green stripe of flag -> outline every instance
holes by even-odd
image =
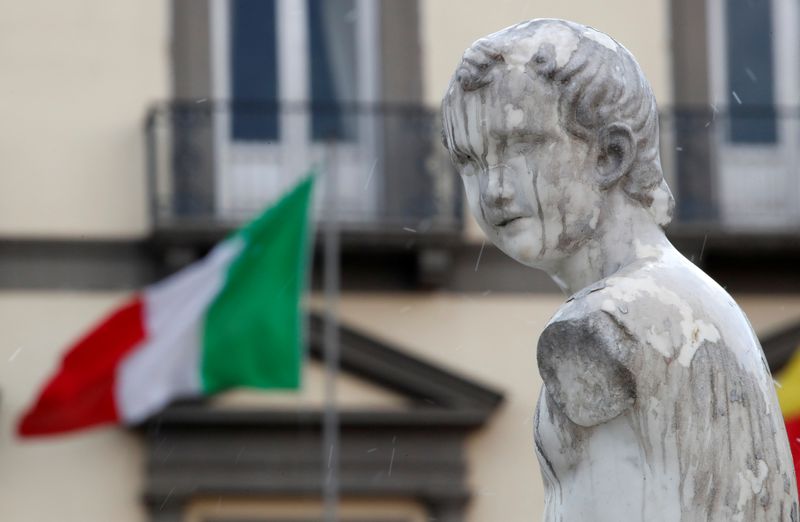
[[[273,206],[234,235],[230,240],[245,242],[242,251],[229,267],[225,284],[207,312],[202,343],[201,377],[204,392],[208,394],[239,386],[266,388],[297,388],[299,383],[302,343],[300,300],[305,283],[308,252],[308,223],[313,177],[309,176]]]

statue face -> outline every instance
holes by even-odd
[[[490,84],[475,91],[465,92],[454,81],[443,109],[445,132],[452,159],[463,180],[470,209],[487,236],[504,252],[521,263],[542,269],[574,252],[592,233],[600,218],[602,196],[594,176],[597,154],[593,147],[566,132],[558,118],[558,95],[553,87],[513,66],[497,67],[496,76]]]

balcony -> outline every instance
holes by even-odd
[[[676,217],[670,230],[676,233],[699,233],[736,238],[747,236],[762,242],[793,236],[797,238],[800,231],[800,113],[797,109],[749,106],[735,106],[727,109],[705,108],[677,108],[661,115],[662,157],[666,175],[677,201]]]
[[[200,100],[157,105],[148,115],[146,129],[151,216],[155,232],[226,231],[247,220],[313,167],[321,176],[317,195],[318,217],[323,218],[322,201],[327,179],[336,176],[336,214],[344,233],[376,238],[402,236],[410,230],[423,235],[459,235],[462,224],[462,190],[440,142],[438,112],[420,107],[344,105],[318,106],[260,103],[216,103]],[[707,109],[678,108],[661,114],[662,158],[666,176],[678,202],[674,230],[703,229],[710,232],[777,234],[795,232],[800,224],[800,115],[797,111],[768,108],[742,108],[730,111]]]
[[[315,196],[316,220],[330,219],[330,205],[324,200],[329,180],[335,180],[335,215],[345,240],[351,239],[360,243],[403,244],[413,238],[417,243],[440,243],[461,238],[462,216],[461,186],[440,143],[439,119],[435,111],[409,106],[313,105],[238,102],[234,103],[196,101],[163,103],[150,110],[146,124],[150,211],[155,237],[169,241],[214,241],[256,214],[310,170],[319,173]]]
[[[335,178],[335,215],[340,227],[345,281],[351,272],[352,288],[440,286],[456,288],[482,288],[488,280],[493,288],[523,289],[530,276],[489,248],[464,241],[462,187],[441,144],[438,111],[414,106],[311,105],[195,101],[158,104],[148,115],[146,128],[150,205],[155,253],[167,272],[201,255],[206,249],[263,208],[312,168],[319,173],[315,202],[317,223],[330,218],[323,202],[328,181]],[[661,111],[661,155],[665,175],[677,200],[676,215],[667,232],[675,244],[689,257],[713,272],[737,264],[760,271],[770,263],[774,274],[783,274],[800,252],[800,119],[799,111],[743,107],[727,110],[680,108]],[[480,258],[482,278],[473,279]],[[497,275],[490,269],[496,256]]]

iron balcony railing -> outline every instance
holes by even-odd
[[[714,232],[773,234],[797,234],[800,230],[800,113],[797,109],[741,105],[725,108],[711,106],[698,108],[683,107],[663,112],[660,119],[662,158],[667,178],[677,203],[674,228],[692,228]]]
[[[198,101],[164,103],[153,108],[147,117],[146,132],[151,214],[155,229],[231,228],[257,213],[301,177],[313,170],[319,174],[316,193],[317,219],[327,219],[328,204],[323,205],[330,180],[335,180],[335,214],[343,232],[376,233],[460,234],[462,222],[462,191],[441,143],[437,112],[417,107],[348,105],[315,106],[298,104],[250,103],[229,103]]]
[[[158,105],[148,114],[146,131],[152,223],[157,230],[230,229],[256,213],[312,168],[320,172],[317,194],[318,219],[327,219],[321,207],[328,180],[335,179],[336,215],[344,232],[388,234],[407,233],[442,233],[457,236],[462,229],[462,189],[441,143],[438,111],[418,107],[361,105],[309,105],[262,103],[227,103],[199,100]],[[673,229],[694,228],[714,232],[796,233],[800,228],[800,113],[795,110],[743,107],[726,110],[709,107],[663,110],[660,117],[662,165],[677,202]]]

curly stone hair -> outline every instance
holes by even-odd
[[[559,116],[568,133],[589,143],[607,125],[617,122],[627,123],[633,133],[636,154],[630,172],[621,181],[624,192],[650,210],[657,222],[665,226],[670,220],[674,203],[664,180],[660,163],[658,117],[655,97],[638,64],[629,51],[606,35],[586,26],[561,20],[540,19],[521,23],[479,40],[467,49],[452,79],[443,103],[447,104],[456,84],[463,92],[476,91],[492,83],[498,75],[492,73],[498,65],[506,65],[506,57],[521,40],[536,38],[538,47],[524,66],[528,72],[552,84],[559,93]],[[558,46],[557,32],[566,30],[573,32],[577,43],[565,63],[559,65]],[[658,190],[664,191],[661,198],[655,197]],[[654,205],[656,198],[667,204]]]

